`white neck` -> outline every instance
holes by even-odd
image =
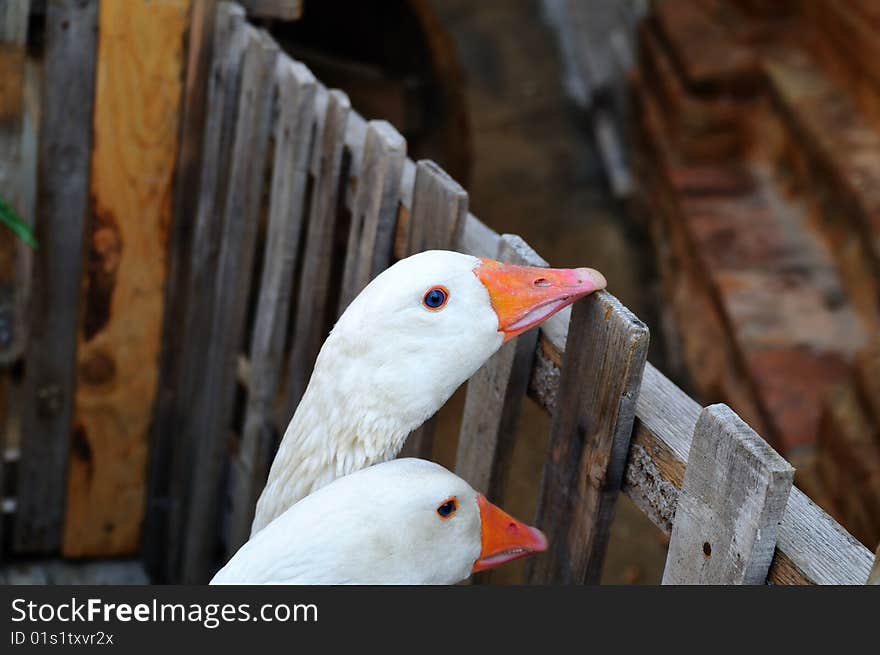
[[[423,413],[402,412],[374,387],[371,393],[364,393],[363,382],[334,367],[322,366],[319,358],[315,371],[288,427],[272,464],[267,483],[257,504],[252,533],[256,533],[299,500],[337,478],[380,462],[392,459],[399,453],[407,436],[427,418]]]

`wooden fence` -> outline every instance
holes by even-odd
[[[200,583],[245,540],[274,449],[302,393],[323,338],[342,309],[372,277],[396,259],[427,248],[446,248],[517,263],[546,264],[519,236],[494,233],[467,210],[467,193],[433,162],[407,160],[405,140],[385,121],[363,121],[342,91],[325,89],[303,65],[287,57],[267,33],[249,25],[238,4],[196,1],[192,15],[180,119],[182,138],[177,158],[158,379],[155,383],[142,552],[157,580]],[[497,500],[509,465],[520,404],[528,394],[553,416],[535,520],[550,538],[550,552],[529,562],[529,583],[598,583],[617,496],[623,491],[671,540],[663,581],[681,583],[864,584],[874,556],[793,485],[794,469],[725,405],[702,408],[647,362],[648,329],[610,293],[599,292],[503,347],[468,383],[455,471]],[[38,316],[27,350],[21,410],[22,442],[13,525],[17,552],[54,552],[64,541],[65,478],[77,474],[67,455],[90,446],[71,428],[77,361],[75,298],[88,179],[70,178],[70,169],[87,170],[91,143],[73,139],[71,125],[87,121],[95,64],[83,55],[83,39],[94,38],[95,2],[59,3],[48,14],[47,91],[40,156],[41,183],[47,196],[37,214],[41,241]],[[430,421],[409,438],[405,453],[427,457],[431,451],[434,424]],[[90,375],[100,378],[102,360],[92,352]],[[53,161],[55,141],[64,144],[66,162]],[[102,476],[103,461],[86,474]],[[116,306],[116,315],[137,310]],[[97,103],[109,102],[98,88]]]

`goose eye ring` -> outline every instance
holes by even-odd
[[[441,286],[435,286],[428,290],[423,297],[422,304],[428,309],[434,311],[442,309],[448,301],[449,293],[445,287]]]
[[[455,497],[449,498],[439,505],[436,510],[441,519],[449,519],[457,512],[457,502]]]

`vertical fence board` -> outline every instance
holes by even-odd
[[[533,329],[502,345],[498,352],[468,381],[466,398],[459,437],[455,472],[477,490],[485,493],[493,502],[500,503],[506,470],[512,450],[522,401],[526,393],[538,337],[538,329]],[[500,261],[529,266],[547,266],[548,264],[518,236],[505,234],[501,237],[496,258]]]
[[[26,180],[27,171],[23,159],[23,131],[25,124],[26,47],[28,16],[30,0],[8,0],[0,6],[0,199],[16,213],[28,226],[33,226],[33,218],[30,214]],[[0,229],[0,366],[9,364],[21,356],[26,338],[26,297],[29,284],[30,247],[3,225]]]
[[[342,91],[332,90],[327,93],[326,111],[320,141],[316,141],[313,163],[317,168],[312,197],[298,294],[288,375],[287,406],[291,416],[303,394],[316,358],[326,334],[326,324],[330,314],[328,295],[331,275],[332,252],[341,195],[345,182],[342,178],[344,137],[350,110],[349,98]]]
[[[224,212],[216,276],[213,283],[213,309],[206,336],[208,345],[195,400],[190,431],[187,436],[197,444],[196,457],[191,472],[185,524],[181,576],[184,583],[205,583],[213,568],[212,555],[218,534],[220,483],[228,441],[235,395],[235,382],[238,354],[244,330],[265,176],[272,112],[276,62],[279,46],[266,34],[249,27],[243,65],[239,105]]]
[[[243,433],[239,450],[234,462],[235,467],[232,515],[227,543],[227,554],[231,557],[248,538],[256,502],[266,480],[276,431],[274,410],[288,320],[293,279],[304,212],[304,198],[308,174],[312,129],[314,119],[316,80],[303,65],[291,61],[285,57],[279,66],[279,116],[275,131],[275,147],[266,248],[255,324],[250,347],[250,384]]]
[[[48,4],[46,19],[45,81],[40,131],[36,220],[37,238],[41,245],[35,264],[36,292],[31,304],[31,333],[25,359],[25,375],[22,411],[22,440],[18,476],[18,509],[13,543],[17,551],[52,551],[60,545],[74,396],[75,357],[84,230],[88,207],[92,112],[94,96],[97,19],[97,1],[61,0]]]
[[[431,249],[454,249],[458,247],[462,237],[467,216],[468,197],[466,191],[435,163],[427,159],[417,162],[413,190],[412,209],[409,221],[408,255]],[[399,457],[410,457],[431,458],[436,419],[431,417],[409,436]]]
[[[202,160],[205,121],[208,113],[208,81],[213,55],[214,30],[217,6],[217,0],[193,0],[187,48],[188,52],[180,122],[178,155],[174,185],[172,220],[170,229],[159,379],[151,432],[144,535],[142,542],[142,555],[149,570],[161,580],[160,563],[164,557],[167,537],[168,495],[175,438],[171,416],[178,390],[175,385],[183,358],[180,323],[191,300],[187,295],[191,253],[197,212],[202,168],[211,164]]]
[[[406,157],[406,143],[403,137],[386,121],[371,121],[368,125],[362,159],[361,170],[353,203],[352,214],[338,313],[341,314],[354,298],[373,278],[390,264],[399,207],[400,187],[404,161]]]
[[[74,430],[68,475],[62,553],[70,558],[133,554],[139,550],[146,484],[148,434],[157,384],[173,178],[177,149],[177,132],[185,35],[188,28],[189,0],[170,0],[158,4],[143,0],[124,3],[100,3],[91,182],[92,220],[86,243],[87,254],[78,349]]]
[[[608,292],[598,292],[574,305],[567,338],[560,383],[545,463],[536,521],[547,534],[550,544],[548,553],[530,562],[527,576],[532,583],[595,583],[599,581],[615,504],[621,485],[649,341],[648,328]]]
[[[182,549],[187,488],[191,470],[196,461],[197,434],[188,429],[206,358],[205,326],[210,321],[214,297],[212,292],[216,270],[223,214],[239,100],[243,54],[248,37],[242,9],[231,3],[220,3],[217,9],[213,27],[213,58],[208,85],[208,109],[203,133],[202,162],[196,214],[185,294],[187,300],[184,315],[177,319],[182,329],[173,338],[179,341],[178,377],[167,380],[172,390],[171,402],[160,408],[164,413],[156,418],[156,426],[164,430],[163,439],[170,439],[167,487],[159,489],[160,480],[153,481],[157,494],[150,502],[154,513],[151,525],[163,525],[164,529],[159,533],[148,532],[148,555],[156,554],[152,564],[153,576],[164,581],[176,581]],[[165,468],[158,474],[165,476]]]
[[[778,531],[786,508],[795,470],[726,405],[713,405],[704,409],[696,425],[674,520],[662,584],[764,584],[773,557]]]
[[[23,155],[25,116],[25,68],[28,16],[30,0],[9,0],[0,6],[0,199],[13,209],[27,223],[32,226],[33,218],[27,206],[29,200],[22,192],[26,189]],[[9,373],[2,369],[21,355],[26,339],[27,320],[26,304],[31,256],[30,247],[10,230],[0,226],[0,502],[3,497],[5,468],[4,455],[7,445],[8,414],[10,386]],[[0,544],[4,543],[3,535],[5,522],[0,512]]]

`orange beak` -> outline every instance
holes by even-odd
[[[492,306],[498,318],[498,330],[503,333],[505,342],[540,323],[580,298],[606,286],[606,278],[599,272],[591,268],[558,269],[522,266],[503,263],[488,259],[481,259],[474,272],[488,291]]]
[[[481,521],[481,552],[472,569],[474,573],[495,567],[513,560],[546,550],[548,545],[546,538],[540,531],[517,520],[487,500],[482,494],[478,494],[477,499]]]

